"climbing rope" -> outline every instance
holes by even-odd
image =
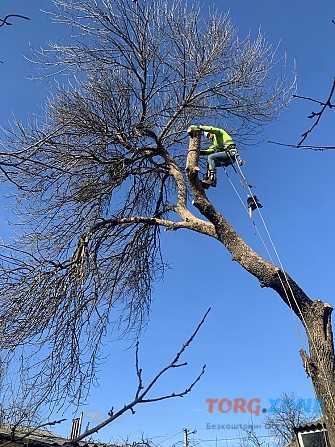
[[[297,320],[297,316],[294,311],[292,306],[291,301],[288,295],[286,287],[285,287],[282,279],[279,274],[278,276],[284,291],[292,313],[298,334],[299,340],[303,348],[304,348],[303,342],[300,330],[298,324]],[[270,262],[275,265],[275,262],[272,256],[267,244],[262,235],[256,224],[255,220],[251,217],[251,221],[265,249],[269,257]],[[280,261],[279,256],[269,232],[267,227],[263,218],[262,217],[262,222],[266,230],[267,235],[270,241],[280,265],[282,270],[284,271],[282,265]],[[248,208],[245,205],[243,200],[241,196],[237,190],[230,177],[225,169],[226,174],[235,192],[239,198],[242,203],[244,208],[250,217]],[[253,197],[250,184],[246,180],[241,170],[240,171],[241,176],[245,183],[245,185],[241,182],[242,187],[245,189],[246,184],[249,193],[247,197]],[[262,215],[259,208],[257,208],[261,217]],[[298,303],[296,304],[301,313]],[[291,287],[287,281],[289,288]],[[293,296],[293,291],[290,290]]]

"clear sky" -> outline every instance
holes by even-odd
[[[155,373],[170,361],[195,328],[209,306],[212,310],[196,339],[186,353],[187,367],[173,371],[157,385],[157,395],[182,391],[199,373],[203,364],[207,364],[206,374],[190,395],[180,399],[174,399],[137,407],[135,415],[127,414],[99,433],[95,438],[106,442],[127,439],[137,441],[142,434],[166,445],[173,445],[183,441],[183,428],[198,431],[190,436],[191,444],[235,446],[238,432],[232,425],[253,423],[262,427],[262,415],[230,411],[222,414],[215,406],[211,414],[206,399],[259,399],[261,408],[269,408],[271,399],[278,399],[283,391],[294,392],[302,399],[314,399],[312,387],[301,365],[299,351],[303,345],[308,349],[303,335],[301,344],[298,329],[303,333],[290,311],[273,291],[261,289],[256,280],[231,261],[229,253],[216,242],[199,235],[185,232],[164,232],[162,249],[171,265],[164,282],[156,285],[150,323],[141,340],[140,357],[145,380],[150,380]],[[296,99],[277,121],[266,128],[258,145],[243,151],[241,155],[246,161],[243,171],[263,205],[262,216],[284,267],[312,299],[319,298],[334,305],[334,224],[335,216],[333,200],[335,151],[318,152],[299,150],[268,143],[268,140],[297,145],[301,135],[311,124],[307,117],[315,107],[310,103]],[[322,100],[327,99],[335,72],[334,48],[335,44],[335,3],[331,0],[283,0],[277,3],[266,0],[222,0],[216,4],[222,11],[228,11],[242,39],[250,31],[254,36],[260,27],[274,47],[278,45],[278,57],[287,54],[289,68],[295,65],[298,75],[298,94]],[[0,125],[6,127],[14,115],[24,121],[35,114],[41,115],[43,100],[52,88],[52,81],[30,81],[28,77],[36,75],[35,67],[22,56],[29,54],[29,43],[36,47],[46,44],[48,40],[64,39],[64,29],[51,24],[41,10],[52,6],[51,0],[12,0],[1,4],[0,17],[13,13],[27,15],[31,20],[12,19],[13,26],[0,26],[0,64],[1,94]],[[107,361],[101,367],[100,386],[93,389],[87,405],[81,409],[84,413],[83,428],[101,421],[112,407],[116,410],[133,399],[137,384],[134,366],[134,351],[125,343],[114,343],[106,347]],[[215,205],[253,248],[267,256],[254,227],[224,173],[220,171],[217,189],[207,193]],[[317,145],[334,145],[334,113],[328,112],[306,143]],[[54,431],[68,436],[73,415],[67,411],[68,420]],[[255,223],[272,251],[260,217],[255,213]],[[229,171],[232,180],[244,198],[239,181],[233,171]],[[5,202],[0,217],[4,223],[6,215]],[[211,0],[201,0],[206,7],[213,4]],[[260,435],[267,434],[263,429],[257,429]]]

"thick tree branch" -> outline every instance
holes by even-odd
[[[189,229],[215,238],[215,231],[212,225],[196,218],[192,215],[192,221],[188,218],[184,221],[175,222],[165,219],[141,216],[129,218],[113,219],[101,219],[98,223],[94,225],[84,234],[79,237],[77,245],[70,259],[62,262],[53,260],[48,260],[52,265],[56,267],[57,271],[68,268],[80,262],[86,255],[85,251],[93,235],[99,231],[104,230],[110,231],[117,227],[128,226],[139,224],[143,224],[155,227],[164,227],[168,230],[175,231],[181,229]]]

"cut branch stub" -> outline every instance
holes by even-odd
[[[199,155],[201,138],[201,133],[200,129],[193,129],[189,132],[190,140],[187,157],[186,166],[186,172],[188,176],[190,181],[196,181],[197,176],[199,171],[198,164]]]

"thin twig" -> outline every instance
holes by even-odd
[[[210,307],[206,312],[198,326],[189,339],[185,342],[176,355],[171,363],[159,371],[146,388],[143,387],[142,378],[142,370],[139,366],[138,351],[138,343],[136,346],[136,372],[139,379],[138,387],[133,401],[124,406],[118,411],[114,413],[113,408],[109,413],[109,417],[105,420],[91,429],[87,430],[82,434],[76,438],[65,444],[65,446],[70,446],[98,431],[119,417],[126,412],[130,411],[134,414],[134,407],[141,403],[146,403],[155,402],[176,397],[183,397],[190,392],[203,375],[205,371],[206,365],[203,366],[201,372],[188,388],[181,392],[177,393],[171,393],[166,395],[150,398],[145,398],[149,392],[165,372],[173,368],[187,365],[187,363],[179,364],[178,362],[181,356],[189,345],[190,345],[199,331],[211,309]],[[143,392],[140,391],[144,388]]]
[[[305,132],[302,134],[302,138],[300,142],[298,143],[297,147],[299,148],[308,136],[319,123],[321,118],[327,107],[331,108],[335,107],[335,105],[331,103],[331,101],[335,88],[335,78],[334,78],[332,87],[328,98],[326,102],[322,102],[311,98],[295,95],[294,96],[294,97],[311,101],[315,102],[323,107],[321,109],[319,112],[314,112],[312,111],[310,116],[309,114],[308,118],[311,119],[316,118],[316,120],[312,126]]]
[[[31,20],[28,17],[16,14],[10,14],[6,16],[4,17],[6,18],[0,20],[0,27],[4,25],[8,25],[10,26],[13,24],[7,21],[8,18],[13,17],[21,18],[27,20]]]
[[[142,370],[139,366],[139,341],[137,341],[136,346],[136,364],[135,364],[137,376],[139,381],[137,390],[136,394],[135,399],[139,397],[139,394],[140,392],[143,388],[142,374]]]
[[[296,149],[301,149],[318,151],[331,150],[335,149],[335,146],[321,146],[305,145],[301,146],[290,144],[282,143],[274,141],[269,140],[268,143],[275,144],[281,146],[290,147]]]

